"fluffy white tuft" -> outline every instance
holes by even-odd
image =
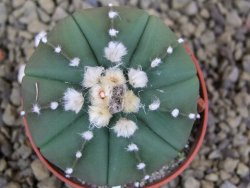
[[[123,137],[128,138],[134,134],[134,133],[138,128],[136,124],[132,121],[125,118],[120,118],[117,122],[115,126],[113,127],[115,134],[116,132],[117,137]]]
[[[121,70],[117,68],[110,68],[105,71],[105,75],[101,78],[101,83],[104,85],[109,86],[113,86],[111,87],[122,85],[126,83],[126,78],[125,78],[123,73],[122,70]]]
[[[142,162],[138,164],[137,165],[137,169],[140,170],[144,169],[146,166],[146,164]]]
[[[201,117],[200,114],[197,114],[196,117],[198,119],[202,118]]]
[[[131,152],[134,151],[138,151],[139,149],[137,145],[133,143],[132,143],[128,145],[127,150],[127,151]]]
[[[33,104],[32,108],[32,112],[38,114],[39,115],[41,110],[40,106],[37,104]]]
[[[21,64],[19,67],[18,74],[18,82],[21,83],[22,83],[22,80],[25,75],[25,69],[26,65],[25,64]]]
[[[21,116],[25,116],[26,114],[26,112],[25,111],[21,111],[20,114]]]
[[[193,113],[191,113],[188,115],[189,119],[195,119],[196,117],[197,116]]]
[[[148,79],[147,74],[143,71],[139,69],[130,68],[128,74],[129,83],[135,88],[142,88],[146,86],[148,81]]]
[[[62,49],[61,50],[61,45],[60,47],[59,45],[55,47],[54,50],[55,53],[60,53]]]
[[[152,68],[156,67],[163,62],[162,61],[160,58],[156,58],[151,61],[151,66]]]
[[[104,127],[108,125],[111,117],[112,117],[112,115],[109,111],[108,107],[104,106],[90,106],[88,111],[89,115],[89,119],[90,123],[94,125],[98,128]]]
[[[140,98],[136,96],[133,92],[133,91],[130,90],[128,91],[124,94],[123,103],[123,109],[124,107],[123,111],[126,113],[133,113],[131,112],[135,113],[139,111],[140,105]]]
[[[35,43],[36,48],[39,44],[42,39],[43,44],[44,43],[48,42],[47,41],[47,33],[44,31],[42,31],[38,33],[35,37],[35,42],[34,40]]]
[[[179,38],[178,41],[179,45],[180,44],[184,42],[184,39],[183,38]]]
[[[113,7],[113,4],[111,3],[108,4],[109,7]]]
[[[139,182],[135,182],[134,185],[135,187],[139,187],[140,185],[140,183]]]
[[[174,53],[173,52],[173,47],[169,46],[167,49],[167,53],[170,54]]]
[[[179,113],[179,109],[176,108],[172,110],[171,115],[176,118],[177,116],[178,118]]]
[[[73,173],[73,168],[67,168],[65,171],[66,174],[69,175]]]
[[[90,96],[91,104],[93,105],[100,106],[98,105],[104,106],[108,106],[110,97],[111,97],[112,89],[110,86],[106,85],[104,86],[100,85],[97,85],[93,86],[90,90]]]
[[[77,151],[75,155],[77,159],[81,158],[82,156],[82,152],[81,151]]]
[[[79,66],[80,62],[80,58],[76,57],[74,58],[70,61],[69,67],[70,66],[75,67]]]
[[[59,105],[59,103],[57,102],[52,102],[50,103],[50,107],[52,110],[56,110]]]
[[[149,108],[149,110],[153,111],[158,109],[160,106],[160,102],[159,98],[155,98],[157,99],[154,99],[152,103],[148,106]]]
[[[117,17],[118,16],[118,12],[114,11],[110,10],[112,11],[109,11],[108,15],[110,19],[113,19]]]
[[[93,132],[91,131],[86,131],[82,133],[81,134],[82,138],[86,140],[87,141],[91,140],[93,137]]]
[[[87,66],[85,68],[84,76],[83,80],[82,85],[87,88],[92,87],[99,83],[102,72],[103,74],[104,68],[99,66],[95,67],[91,67]]]
[[[109,29],[109,35],[112,37],[118,36],[116,35],[120,32],[119,31],[113,28]]]
[[[126,55],[127,54],[127,50],[125,46],[124,47],[123,43],[115,41],[110,41],[108,44],[108,46],[104,48],[104,54],[105,58],[114,63],[118,63],[122,61],[122,57]]]
[[[151,177],[149,175],[145,175],[144,178],[144,180],[147,180]]]
[[[64,110],[67,111],[74,111],[75,113],[79,113],[84,103],[84,98],[82,94],[82,93],[79,92],[72,88],[68,88],[64,93],[63,99],[64,101]]]

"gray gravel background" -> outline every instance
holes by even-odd
[[[186,38],[200,61],[205,77],[209,94],[210,104],[210,109],[208,129],[204,144],[199,154],[188,169],[178,178],[164,187],[205,188],[250,188],[250,176],[249,172],[250,160],[250,120],[249,116],[250,100],[250,0],[156,0],[121,0],[114,2],[115,4],[136,6],[147,10],[152,14],[157,15],[179,35]],[[34,154],[25,135],[21,120],[18,114],[20,110],[20,87],[17,81],[17,72],[19,65],[25,63],[29,58],[34,50],[33,36],[41,30],[50,30],[58,20],[78,9],[106,5],[109,0],[102,0],[98,1],[92,0],[83,1],[79,0],[0,0],[0,188],[56,188],[67,187],[46,170]]]

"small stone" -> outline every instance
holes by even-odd
[[[20,89],[17,83],[13,83],[13,86],[12,91],[10,97],[11,102],[15,105],[18,106],[21,104],[20,97],[21,99],[20,93]]]
[[[222,166],[225,171],[229,173],[233,173],[235,169],[236,168],[239,161],[231,158],[226,158],[226,160],[224,161]]]
[[[31,21],[28,25],[28,31],[30,31],[32,33],[37,33],[43,30],[46,30],[47,26],[46,28],[46,25],[41,22],[37,20],[35,20]]]
[[[185,9],[185,13],[190,16],[197,14],[198,10],[198,9],[197,5],[195,1],[193,1],[188,4],[188,5]]]
[[[38,183],[37,186],[39,188],[56,188],[61,187],[61,183],[58,179],[53,176],[54,177],[47,178]]]
[[[220,187],[221,188],[238,188],[230,182],[229,181],[225,181]]]
[[[230,72],[228,76],[228,79],[232,82],[236,82],[238,80],[239,76],[239,69],[237,67],[233,67]]]
[[[26,159],[30,156],[32,152],[31,148],[25,145],[23,145],[15,151],[12,155],[13,159],[17,159],[21,157],[22,159]]]
[[[201,183],[201,187],[204,188],[214,188],[214,184],[211,182],[206,181],[202,181]]]
[[[0,3],[0,25],[5,23],[5,22],[7,19],[7,11],[6,7],[4,3]]]
[[[245,57],[244,55],[243,61],[243,65],[244,71],[247,71],[245,72],[250,73],[250,55],[246,55]]]
[[[218,181],[218,179],[219,179],[217,174],[213,173],[212,174],[206,175],[205,179],[209,181],[214,182]]]
[[[2,188],[21,188],[21,186],[17,183],[15,182],[11,182],[9,183]]]
[[[52,17],[53,20],[56,21],[60,20],[64,18],[68,15],[66,11],[62,8],[61,7],[57,7]]]
[[[188,177],[184,182],[184,188],[192,188],[190,187],[195,188],[200,188],[200,182],[196,180],[196,179],[192,177]]]
[[[19,7],[25,3],[25,0],[12,0],[12,6],[15,8]]]
[[[187,7],[187,4],[192,0],[172,0],[172,7],[175,9],[181,9],[185,7],[186,5]]]
[[[6,125],[10,126],[13,126],[15,123],[15,117],[16,113],[15,109],[12,105],[8,104],[3,114],[2,119],[3,117],[3,121]]]
[[[49,177],[50,174],[47,168],[43,165],[39,159],[34,160],[31,164],[31,167],[34,174],[37,180],[41,181],[42,180]]]
[[[53,13],[55,6],[54,2],[50,0],[38,0],[39,4],[41,7],[42,8],[48,13],[50,14]]]
[[[237,12],[238,11],[228,11],[227,15],[226,20],[228,24],[234,27],[240,27],[242,25],[242,21],[240,17]]]
[[[5,159],[1,159],[0,162],[0,172],[2,172],[6,169],[7,165],[7,163]]]
[[[242,177],[244,177],[248,175],[249,173],[249,167],[247,166],[243,163],[239,163],[238,167],[237,168],[237,174],[241,176]]]

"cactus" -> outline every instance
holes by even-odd
[[[199,93],[199,82],[194,64],[182,45],[183,39],[177,39],[170,29],[157,17],[150,16],[142,10],[124,7],[111,6],[77,12],[61,21],[49,34],[42,32],[37,35],[35,42],[38,46],[26,67],[22,85],[22,91],[24,108],[21,113],[27,120],[33,140],[43,156],[53,165],[59,169],[66,177],[74,181],[85,182],[92,185],[107,186],[123,185],[149,179],[150,175],[175,159],[183,149],[186,144],[195,120],[200,117],[196,110]]]

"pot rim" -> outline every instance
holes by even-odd
[[[195,143],[190,153],[183,163],[168,176],[158,181],[147,186],[145,187],[150,188],[157,188],[161,186],[166,184],[174,179],[182,173],[190,164],[194,159],[198,152],[201,146],[205,136],[207,126],[208,116],[208,98],[205,81],[198,61],[191,50],[190,49],[186,44],[185,46],[186,52],[190,55],[196,67],[197,73],[200,83],[201,94],[202,94],[201,98],[203,98],[205,107],[202,120],[203,120],[201,130],[200,130],[198,138]],[[38,157],[41,161],[49,170],[51,172],[58,178],[65,183],[75,188],[86,188],[86,186],[82,185],[67,178],[59,171],[48,162],[42,155],[39,150],[36,146],[32,138],[28,125],[27,119],[23,116],[23,121],[25,129],[26,134],[28,138],[33,149]]]

